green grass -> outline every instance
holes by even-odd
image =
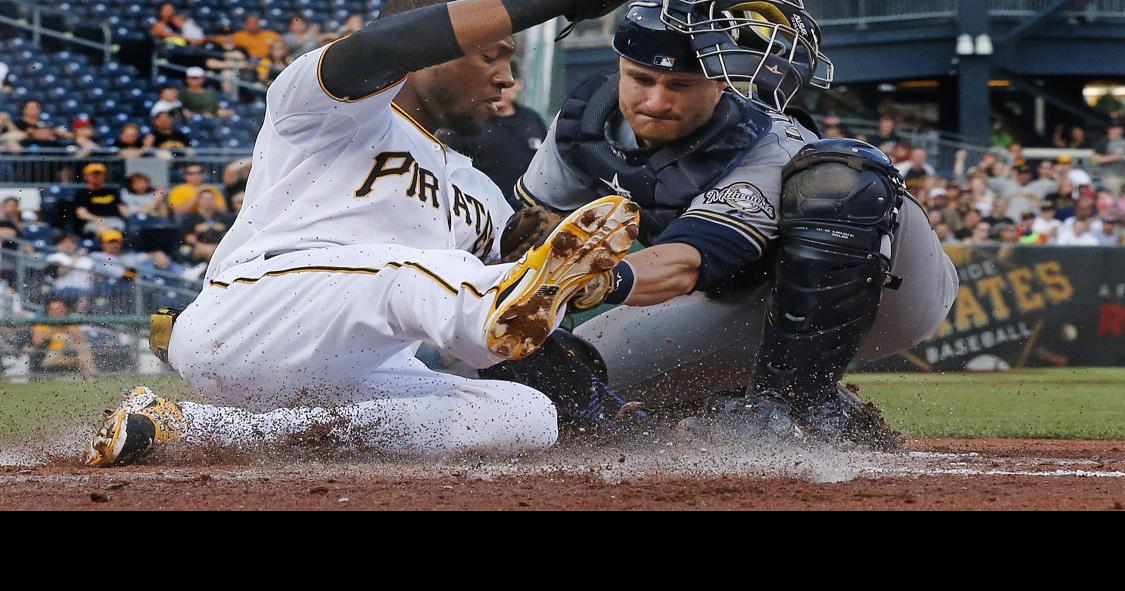
[[[142,383],[162,392],[181,393],[187,388],[181,379],[170,377],[155,377],[147,376],[143,378],[103,378],[91,380],[75,380],[41,381],[24,384],[0,383],[0,443],[23,440],[60,429],[88,427],[92,433],[100,422],[103,410],[114,408],[119,403],[123,389]]]
[[[989,438],[1108,439],[1125,439],[1125,368],[1063,368],[1022,370],[1002,373],[896,374],[851,374],[845,380],[861,386],[861,396],[876,403],[890,424],[911,437]]]
[[[918,374],[849,374],[847,381],[861,386],[861,395],[879,405],[890,424],[911,437],[1102,439],[1125,439],[1125,368],[1103,369],[1070,368],[1016,371],[994,374]],[[115,407],[122,389],[139,383],[137,378],[109,378],[89,381],[57,381],[26,384],[0,384],[0,443],[23,440],[59,429],[96,427],[103,409]],[[145,384],[178,398],[187,389],[182,381],[173,377],[143,378]]]

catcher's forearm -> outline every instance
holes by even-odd
[[[699,251],[690,245],[678,243],[668,243],[650,247],[629,255],[626,259],[634,273],[634,284],[625,305],[634,306],[646,306],[658,304],[676,297],[691,293],[696,285],[702,260]]]
[[[331,46],[324,55],[320,75],[326,88],[333,96],[346,97],[367,96],[403,77],[407,73],[452,60],[496,42],[511,34],[559,16],[587,18],[608,12],[620,4],[622,0],[458,0],[447,4],[438,4],[380,18],[376,22]]]

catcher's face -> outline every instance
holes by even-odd
[[[462,135],[474,135],[480,131],[483,123],[496,114],[502,91],[514,85],[511,67],[511,59],[517,49],[513,37],[508,38],[453,61],[423,70],[420,84],[424,98],[423,107],[435,122]]]
[[[648,145],[660,145],[682,139],[702,126],[711,118],[727,83],[708,79],[702,73],[670,72],[649,68],[621,58],[619,64],[621,74],[619,86],[619,107],[626,120],[637,136]]]

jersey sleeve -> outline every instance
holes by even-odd
[[[604,195],[596,195],[586,187],[590,185],[588,176],[566,164],[559,152],[555,138],[557,115],[549,129],[545,139],[535,154],[525,174],[517,181],[514,194],[521,207],[543,205],[558,211],[571,211]]]
[[[267,111],[274,130],[289,144],[311,151],[337,140],[352,136],[361,122],[365,126],[381,118],[389,123],[392,116],[390,104],[402,87],[405,77],[362,97],[336,97],[326,89],[321,78],[321,67],[324,54],[332,48],[331,44],[301,56],[283,71],[267,92]]]
[[[723,284],[737,276],[752,263],[762,257],[771,242],[777,239],[780,213],[782,169],[797,152],[816,137],[787,118],[775,122],[773,131],[759,142],[744,161],[712,188],[695,198],[682,215],[671,223],[654,243],[684,243],[695,247],[701,253],[702,263],[697,289],[704,291]]]

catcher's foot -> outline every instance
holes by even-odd
[[[489,349],[497,355],[511,359],[520,359],[534,352],[554,329],[557,317],[566,302],[580,289],[604,272],[613,268],[626,256],[639,231],[639,206],[621,196],[608,196],[582,207],[563,220],[540,246],[533,249],[514,265],[500,284],[500,290],[486,326],[486,338]]]
[[[183,436],[184,422],[182,411],[175,403],[155,394],[147,387],[139,386],[125,392],[123,401],[115,411],[107,411],[100,430],[95,434],[82,459],[87,466],[107,466],[130,463],[143,457],[154,445],[176,440]]]

